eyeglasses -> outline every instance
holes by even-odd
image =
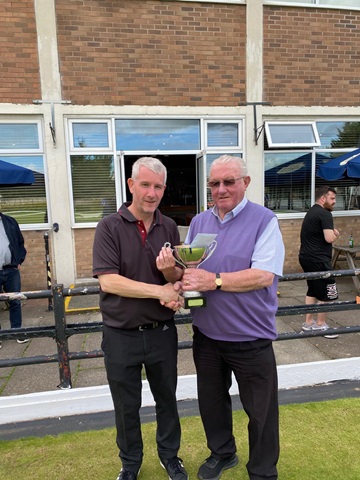
[[[229,187],[234,186],[235,182],[244,178],[245,178],[245,176],[241,176],[243,177],[225,179],[222,181],[210,181],[208,182],[208,186],[211,188],[219,188],[221,183],[225,186],[223,187]]]

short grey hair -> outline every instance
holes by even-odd
[[[131,176],[134,180],[139,176],[139,172],[141,165],[147,168],[155,173],[160,175],[164,173],[164,184],[166,184],[167,176],[167,170],[164,164],[158,159],[154,157],[142,157],[137,160],[133,163]]]
[[[232,163],[238,165],[241,177],[242,176],[246,176],[248,175],[247,166],[245,161],[243,158],[224,154],[213,161],[210,167],[210,172],[211,174],[211,169],[215,166],[227,164]]]

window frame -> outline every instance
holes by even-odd
[[[204,128],[203,132],[204,138],[204,147],[207,152],[233,152],[238,150],[243,152],[244,146],[244,120],[242,117],[240,120],[236,119],[214,119],[208,120],[209,119],[204,120]],[[237,124],[238,130],[238,145],[228,146],[209,146],[208,141],[208,128],[207,128],[209,124]]]
[[[0,149],[0,154],[9,155],[14,155],[12,156],[26,154],[30,152],[30,155],[35,154],[40,154],[44,155],[44,150],[43,133],[42,124],[41,120],[32,120],[28,119],[24,120],[12,120],[0,119],[0,125],[14,125],[29,124],[36,125],[37,127],[38,142],[39,146],[38,148],[16,149]]]
[[[267,140],[269,148],[308,148],[321,147],[321,142],[319,134],[317,130],[316,121],[309,122],[303,121],[294,122],[278,121],[265,121],[264,126]],[[314,140],[313,142],[296,142],[296,143],[292,141],[288,142],[276,142],[272,140],[271,127],[274,126],[280,126],[281,124],[284,128],[288,126],[294,127],[298,126],[301,127],[308,126],[311,130],[312,135]]]
[[[93,118],[89,119],[85,118],[81,119],[73,119],[68,119],[69,151],[73,153],[79,154],[86,154],[104,152],[105,153],[113,152],[113,140],[111,119],[107,118]],[[73,125],[76,124],[107,124],[107,132],[108,146],[98,147],[79,147],[74,144],[74,134]]]

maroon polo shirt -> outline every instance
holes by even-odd
[[[98,224],[96,229],[93,247],[93,275],[96,279],[99,274],[118,274],[133,280],[153,284],[163,285],[167,283],[163,275],[156,267],[156,258],[165,242],[170,242],[173,246],[181,243],[176,223],[156,210],[153,224],[145,237],[140,228],[138,221],[127,208],[131,203],[123,204],[118,212],[103,218]],[[158,299],[149,299],[129,298],[103,292],[100,288],[100,306],[104,324],[111,327],[129,329],[157,321],[164,321],[173,318],[173,311],[161,305]]]

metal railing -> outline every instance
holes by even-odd
[[[60,380],[58,387],[62,389],[72,388],[71,378],[70,361],[83,359],[103,357],[103,353],[101,349],[89,351],[69,352],[68,340],[72,335],[94,333],[102,331],[102,322],[66,323],[65,297],[99,294],[99,286],[93,286],[70,288],[65,288],[61,285],[57,285],[50,290],[14,293],[0,294],[0,302],[15,299],[23,300],[48,298],[52,299],[54,318],[54,325],[48,326],[37,326],[15,329],[0,330],[0,340],[6,339],[51,337],[56,343],[58,353],[28,357],[22,357],[0,360],[0,368],[49,363],[58,363]],[[284,316],[301,315],[308,313],[331,312],[360,309],[360,304],[355,301],[339,301],[329,302],[325,304],[279,306],[277,313],[278,317]],[[296,332],[280,333],[275,341],[299,339],[335,334],[339,335],[360,332],[360,325],[355,325],[322,331]],[[278,279],[282,282],[317,278],[359,276],[360,269],[353,270],[342,270],[306,273],[287,274]],[[188,313],[176,313],[175,318],[176,325],[188,324],[192,322],[192,316]],[[192,341],[182,341],[178,343],[178,349],[188,349],[192,347]]]

